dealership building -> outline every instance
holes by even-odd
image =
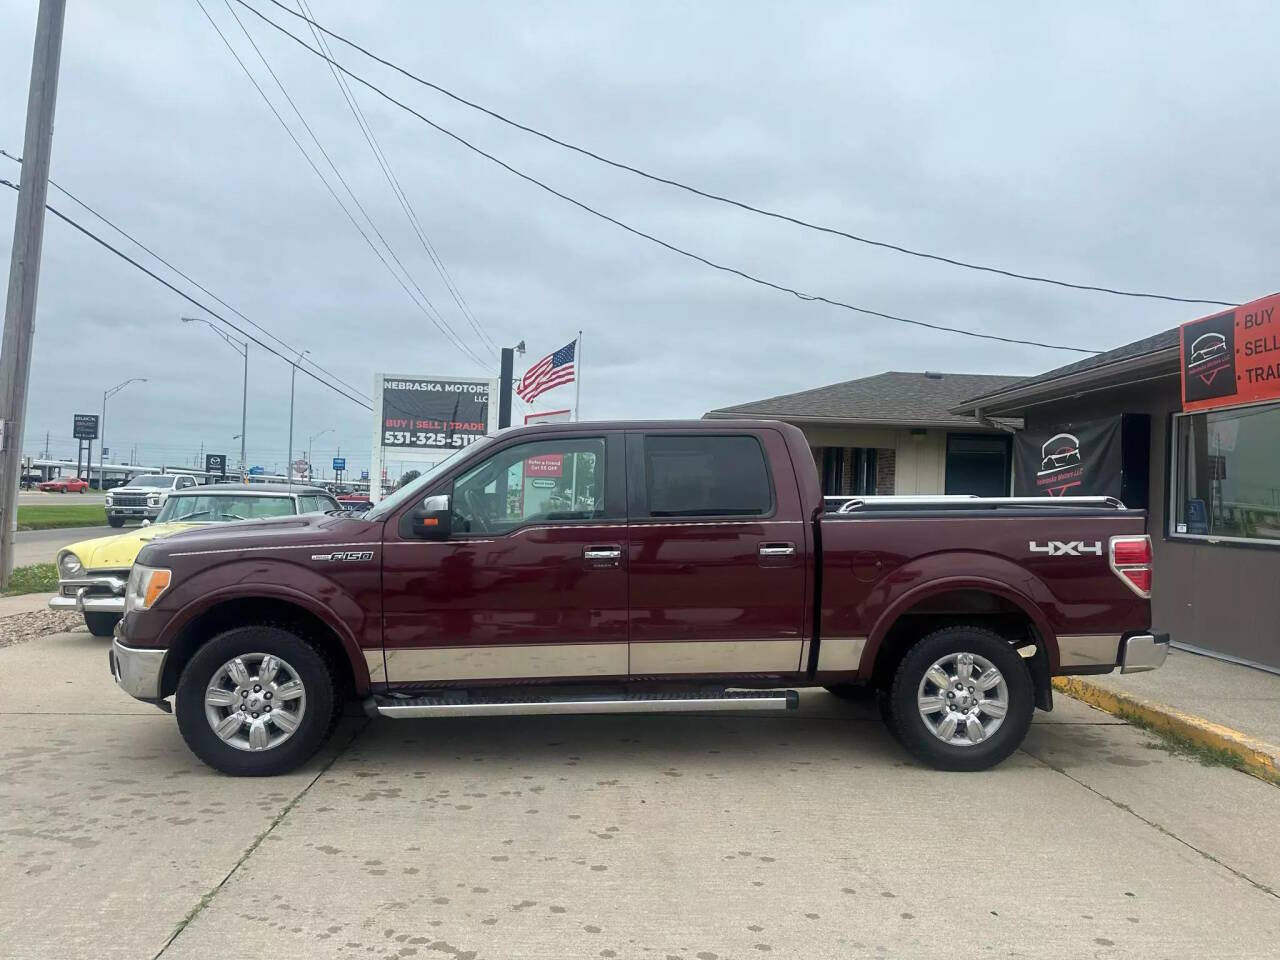
[[[1153,626],[1170,632],[1177,645],[1280,672],[1280,297],[1276,295],[1032,377],[975,392],[951,411],[983,423],[992,418],[1021,418],[1025,425],[1017,440],[1014,492],[1054,495],[1107,494],[1146,509],[1155,558]]]

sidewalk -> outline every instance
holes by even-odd
[[[14,596],[0,596],[0,617],[23,613],[28,613],[46,609],[49,598],[52,594],[46,593],[34,593]]]
[[[1148,673],[1061,677],[1054,680],[1057,690],[1113,714],[1137,717],[1140,721],[1191,740],[1200,745],[1228,751],[1238,758],[1247,772],[1280,784],[1280,675],[1174,649],[1162,668]]]

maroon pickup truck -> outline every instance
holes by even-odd
[[[519,714],[790,709],[797,705],[796,686],[824,686],[840,696],[870,687],[898,741],[928,765],[953,770],[985,769],[1009,755],[1025,736],[1034,708],[1051,709],[1053,675],[1153,669],[1164,661],[1169,639],[1150,630],[1151,551],[1143,513],[1105,499],[865,499],[826,514],[811,452],[798,428],[771,422],[694,421],[538,425],[482,438],[364,514],[336,513],[217,525],[154,541],[143,549],[129,579],[125,611],[109,657],[114,678],[129,694],[167,709],[173,695],[181,734],[202,761],[232,774],[274,774],[305,762],[329,736],[347,698],[360,697],[373,715],[398,718]]]

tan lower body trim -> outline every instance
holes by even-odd
[[[377,683],[386,682],[386,666],[382,648],[374,650],[367,649],[363,651],[371,683]]]
[[[802,669],[801,658],[802,641],[798,638],[777,640],[678,641],[658,641],[631,643],[630,671],[633,675],[762,673],[793,672]]]
[[[386,679],[395,683],[459,680],[526,678],[531,679],[590,676],[625,676],[628,672],[628,647],[626,643],[581,644],[499,645],[480,647],[438,647],[386,649]]]
[[[820,637],[817,671],[846,672],[859,670],[863,651],[867,641],[867,637]]]
[[[1065,668],[1099,666],[1116,666],[1119,656],[1120,635],[1059,635],[1058,640],[1060,667]]]

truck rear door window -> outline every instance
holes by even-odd
[[[773,510],[772,490],[764,452],[758,440],[752,436],[679,436],[647,435],[644,439],[644,462],[648,515],[652,517],[739,516],[764,516]]]

